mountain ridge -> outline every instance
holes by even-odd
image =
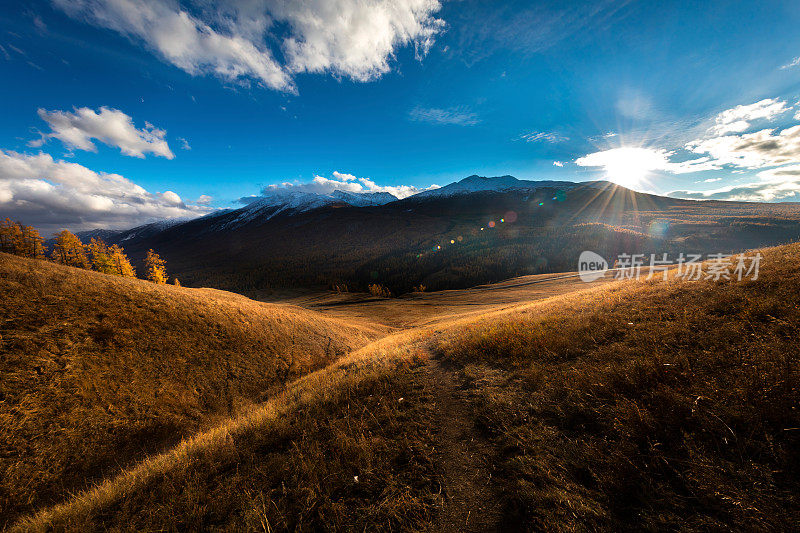
[[[328,194],[286,189],[266,189],[265,194],[238,199],[244,206],[236,208],[225,208],[195,219],[167,220],[153,222],[128,229],[119,230],[97,229],[76,233],[85,242],[94,237],[121,243],[138,238],[147,238],[161,231],[193,221],[219,219],[219,224],[212,225],[216,231],[232,229],[253,223],[264,223],[278,216],[292,216],[326,207],[341,205],[352,207],[376,207],[399,201],[407,203],[425,200],[490,192],[503,193],[522,191],[533,191],[545,188],[566,191],[585,186],[596,188],[606,188],[615,184],[605,181],[578,182],[543,180],[522,180],[510,175],[488,177],[475,174],[436,189],[425,190],[401,199],[387,192],[353,192],[337,189]]]
[[[510,175],[488,177],[474,174],[461,180],[439,188],[421,192],[409,197],[418,199],[460,195],[489,191],[500,192],[505,192],[517,190],[525,190],[529,191],[544,188],[550,188],[560,190],[570,190],[583,186],[597,187],[602,188],[610,186],[612,182],[604,181],[574,182],[570,181],[536,180],[522,180]]]

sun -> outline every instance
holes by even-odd
[[[637,189],[647,184],[647,179],[652,171],[666,168],[669,163],[668,159],[669,153],[663,150],[642,147],[628,146],[615,148],[593,153],[576,160],[577,165],[589,167],[602,167],[608,180],[625,187]]]

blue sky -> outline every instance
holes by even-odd
[[[217,5],[207,0],[37,0],[6,3],[0,13],[0,213],[47,227],[121,227],[163,217],[192,216],[216,207],[228,207],[274,183],[299,187],[346,187],[404,194],[475,174],[570,180],[611,179],[632,188],[687,197],[779,201],[800,201],[800,127],[800,45],[800,2],[780,2],[501,2],[413,0],[244,0]]]

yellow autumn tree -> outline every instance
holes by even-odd
[[[102,239],[92,238],[89,243],[88,248],[91,258],[91,265],[93,270],[107,274],[114,274],[116,273],[113,260],[108,246]]]
[[[44,240],[36,229],[31,226],[23,226],[20,224],[22,232],[22,236],[23,242],[21,255],[36,259],[45,259],[45,252],[43,244]]]
[[[12,221],[10,218],[6,218],[0,225],[0,251],[37,259],[44,258],[45,254],[43,244],[43,240],[38,231],[33,226],[25,226],[21,223]]]
[[[90,264],[87,255],[85,246],[77,236],[67,230],[63,230],[55,235],[57,239],[51,256],[54,262],[70,266],[82,268],[89,268]]]
[[[19,254],[18,249],[22,242],[22,233],[21,226],[9,218],[7,218],[0,223],[0,251],[15,254]]]
[[[147,253],[145,264],[147,272],[147,279],[157,284],[165,284],[167,281],[167,274],[164,260],[155,252],[151,248]]]
[[[173,278],[173,285],[180,287],[181,285],[180,280],[179,282],[178,278]]]
[[[109,249],[111,260],[113,266],[114,274],[124,277],[136,278],[135,270],[130,261],[124,252],[123,248],[116,244],[109,247]]]

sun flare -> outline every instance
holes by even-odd
[[[592,167],[602,167],[608,180],[625,187],[638,189],[647,184],[647,179],[652,171],[665,168],[669,163],[667,158],[669,154],[664,151],[641,147],[624,146],[590,154],[577,160],[576,163],[581,166]]]

